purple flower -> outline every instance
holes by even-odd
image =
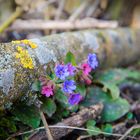
[[[72,93],[74,94],[70,94],[68,101],[70,105],[76,105],[81,101],[82,97],[79,93]]]
[[[69,63],[67,64],[69,75],[72,76],[76,73],[74,73],[76,69],[71,63]]]
[[[63,83],[63,87],[62,90],[67,93],[72,93],[74,89],[75,91],[76,88],[75,81],[73,80],[67,80]]]
[[[96,54],[89,54],[88,57],[88,63],[91,68],[94,69],[97,67],[98,67],[98,62]]]
[[[55,69],[55,72],[56,76],[62,80],[65,80],[66,77],[69,76],[68,67],[64,65],[57,65]]]

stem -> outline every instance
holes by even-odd
[[[45,128],[48,139],[49,140],[53,140],[53,138],[51,134],[51,132],[49,128],[48,124],[42,111],[40,111],[40,115],[43,123],[44,124],[44,128]]]
[[[0,27],[0,33],[2,33],[14,20],[22,14],[23,10],[22,8],[18,7],[17,7],[16,11],[8,18],[9,19],[5,21]]]

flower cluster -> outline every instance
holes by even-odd
[[[90,73],[92,69],[94,70],[98,67],[99,63],[97,57],[97,56],[98,55],[94,54],[89,53],[87,59],[81,66],[81,67],[83,71],[81,77],[82,80],[88,85],[90,85],[92,81],[91,80],[89,73]]]
[[[64,64],[63,63],[61,64],[56,65],[55,69],[54,67],[55,78],[52,80],[46,78],[40,78],[40,80],[42,87],[41,91],[42,95],[46,95],[44,96],[49,97],[52,95],[57,94],[56,92],[55,94],[55,88],[60,88],[63,93],[68,97],[68,101],[70,105],[77,105],[83,98],[83,96],[77,91],[77,87],[76,80],[79,79],[80,79],[81,82],[84,81],[84,83],[88,85],[91,84],[91,78],[90,73],[92,69],[95,70],[98,66],[98,60],[96,54],[89,54],[87,58],[82,64],[75,66],[72,65],[72,63]],[[55,82],[59,80],[61,82]],[[78,77],[80,78],[77,78]]]
[[[64,64],[58,65],[56,66],[55,71],[56,76],[62,80],[65,80],[67,78],[65,77],[72,76],[73,76],[76,69],[74,66],[73,67],[71,63],[66,64],[68,65],[62,65]]]

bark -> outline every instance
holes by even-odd
[[[0,46],[0,106],[5,105],[3,104],[8,104],[14,100],[18,99],[20,96],[24,96],[28,97],[28,94],[31,90],[31,85],[34,80],[40,75],[45,72],[44,66],[51,62],[55,62],[61,59],[63,59],[67,52],[69,51],[73,52],[76,56],[78,62],[86,58],[87,54],[95,52],[98,55],[101,67],[118,66],[126,65],[131,64],[140,58],[140,38],[139,40],[140,33],[140,29],[122,28],[116,29],[92,30],[81,31],[70,33],[64,33],[56,35],[53,35],[39,39],[32,39],[31,41],[37,44],[37,48],[33,49],[31,47],[22,44],[24,49],[29,53],[29,55],[32,59],[34,67],[33,69],[24,68],[20,61],[14,56],[17,51],[17,45],[13,43],[5,43],[7,44],[1,43]]]

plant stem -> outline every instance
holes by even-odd
[[[22,14],[23,10],[22,8],[18,7],[17,7],[16,11],[8,18],[9,19],[5,21],[0,27],[0,33],[2,33],[14,20]]]
[[[51,132],[49,128],[48,124],[42,111],[40,111],[40,115],[45,128],[48,139],[49,140],[53,140],[53,138],[51,134]]]

